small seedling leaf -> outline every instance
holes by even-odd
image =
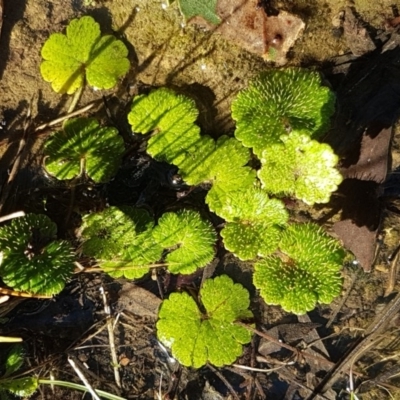
[[[116,172],[120,164],[122,155],[124,151],[124,143],[117,130],[111,127],[100,127],[96,120],[92,118],[75,118],[67,121],[64,125],[63,130],[55,133],[46,144],[44,152],[45,156],[45,168],[49,174],[53,175],[58,179],[72,179],[80,175],[84,172],[92,179],[96,182],[107,182]]]
[[[290,68],[281,70],[274,69],[263,72],[253,80],[248,88],[239,93],[232,105],[232,116],[236,121],[237,125],[235,135],[246,147],[252,147],[255,154],[259,156],[267,146],[280,142],[281,137],[293,131],[303,132],[309,136],[316,138],[327,129],[330,117],[333,113],[335,97],[331,91],[326,87],[321,86],[321,80],[318,73],[298,68]]]
[[[329,303],[341,292],[342,282],[340,272],[345,254],[338,242],[330,237],[314,224],[296,224],[289,227],[282,235],[279,247],[281,257],[275,256],[269,256],[255,264],[255,271],[253,277],[253,283],[258,288],[263,299],[269,304],[280,304],[284,310],[298,314],[303,314],[313,309],[317,303]]]
[[[159,312],[159,319],[157,323],[157,332],[159,340],[171,348],[173,356],[183,365],[199,368],[209,362],[217,366],[221,366],[233,363],[242,352],[242,345],[251,341],[251,333],[242,326],[235,325],[235,321],[253,316],[249,310],[249,293],[239,284],[235,284],[228,276],[224,275],[213,279],[206,280],[200,292],[200,298],[207,314],[202,314],[193,298],[185,293],[173,293],[162,305]]]
[[[216,12],[217,4],[217,0],[178,0],[179,7],[182,13],[187,20],[191,18],[196,16],[200,16],[212,24],[218,25],[221,21]]]
[[[164,248],[171,250],[166,257],[169,271],[175,274],[179,273],[188,274],[195,272],[197,268],[201,268],[207,265],[214,258],[214,246],[216,239],[216,235],[211,225],[208,221],[204,221],[197,212],[186,210],[175,213],[169,212],[162,215],[153,231],[153,235],[157,243]]]
[[[7,358],[5,368],[5,372],[2,378],[4,378],[12,374],[18,370],[19,370],[23,363],[23,350],[22,345],[18,344],[13,346],[7,356]]]
[[[46,215],[27,214],[26,216],[12,220],[10,224],[0,228],[0,248],[3,254],[3,258],[0,265],[0,276],[7,285],[18,291],[25,291],[37,294],[50,295],[59,293],[63,288],[67,279],[72,275],[74,267],[73,261],[74,259],[73,250],[67,242],[55,239],[57,227]]]
[[[82,235],[83,242],[82,249],[84,253],[97,259],[101,268],[110,275],[116,278],[123,276],[129,279],[141,278],[148,271],[151,264],[156,262],[161,258],[162,252],[162,247],[156,243],[152,235],[152,229],[154,225],[154,219],[144,210],[125,206],[120,208],[114,207],[110,207],[99,213],[95,213],[88,215],[83,218]]]
[[[265,191],[253,187],[246,191],[231,192],[226,198],[224,204],[219,213],[219,215],[227,221],[226,226],[221,230],[221,235],[224,239],[224,244],[227,249],[243,260],[249,260],[261,256],[269,255],[277,249],[283,225],[284,227],[288,220],[288,214],[282,202],[277,199],[270,199]]]
[[[263,188],[270,193],[292,195],[310,205],[317,203],[327,203],[330,199],[331,193],[337,190],[338,185],[342,182],[342,176],[336,168],[338,162],[338,158],[329,145],[312,140],[306,135],[293,132],[291,135],[282,137],[282,143],[269,146],[262,153],[261,159],[262,167],[258,172],[258,176],[263,184]]]
[[[72,20],[66,29],[66,35],[58,33],[52,34],[43,46],[41,53],[44,60],[41,64],[40,69],[43,79],[52,84],[52,89],[58,93],[66,93],[71,94],[84,85],[86,79],[91,86],[98,89],[109,89],[116,85],[119,78],[126,74],[130,66],[128,58],[127,60],[128,50],[124,44],[111,35],[101,37],[99,24],[90,16],[85,16],[79,19]]]
[[[161,88],[151,92],[149,95],[144,95],[136,96],[132,104],[131,110],[128,116],[128,120],[131,125],[134,132],[144,134],[155,131],[154,135],[148,140],[147,152],[154,158],[160,161],[164,161],[175,164],[174,160],[196,145],[200,139],[200,129],[195,123],[198,113],[194,101],[167,88]]]
[[[38,386],[38,379],[34,377],[23,377],[21,378],[16,378],[5,380],[0,382],[0,390],[5,390],[9,391],[15,395],[22,397],[26,397],[30,396],[37,390]]]

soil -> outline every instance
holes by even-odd
[[[343,186],[329,204],[312,208],[293,202],[290,207],[293,218],[318,222],[334,235],[338,235],[358,258],[350,257],[343,269],[343,294],[330,305],[320,305],[306,316],[298,317],[285,312],[279,307],[263,304],[251,282],[251,267],[220,249],[212,265],[188,278],[170,276],[163,270],[136,281],[114,280],[104,274],[83,272],[75,275],[61,294],[50,300],[11,298],[0,306],[0,335],[22,336],[26,358],[22,371],[44,378],[82,383],[68,362],[68,356],[76,359],[93,387],[129,399],[348,399],[350,364],[346,364],[341,375],[329,380],[349,351],[356,349],[350,356],[358,399],[400,398],[398,356],[399,297],[396,264],[400,238],[398,198],[399,194],[400,143],[398,136],[400,41],[398,16],[400,1],[336,0],[273,0],[258,2],[271,16],[283,11],[299,16],[307,26],[287,55],[287,64],[319,70],[337,95],[337,112],[326,140],[342,158],[342,170],[354,193],[353,198]],[[71,196],[71,188],[49,182],[41,170],[41,148],[51,129],[35,132],[35,127],[66,114],[70,96],[56,94],[40,76],[40,49],[51,33],[63,31],[71,19],[90,14],[100,23],[103,33],[113,33],[129,47],[130,71],[114,90],[100,92],[85,88],[78,107],[95,102],[95,106],[88,114],[117,127],[129,146],[130,129],[125,117],[132,97],[153,87],[168,86],[194,99],[200,111],[199,124],[203,133],[216,137],[233,132],[234,124],[230,115],[230,102],[257,72],[275,66],[215,32],[184,21],[175,3],[166,8],[162,0],[66,0],[4,0],[0,38],[0,148],[1,216],[17,210],[46,213],[58,224],[60,237],[71,239],[80,223],[80,213],[101,209],[107,202],[133,204],[141,198],[157,216],[171,205],[176,193],[174,187],[166,187],[157,175],[141,183],[135,192],[117,182],[112,186],[81,185]],[[281,348],[256,334],[234,365],[218,368],[209,365],[197,370],[179,366],[157,340],[155,325],[159,303],[173,291],[184,288],[198,289],[204,276],[227,274],[250,290],[255,327],[297,349],[296,353]],[[114,377],[104,300],[100,293],[101,286],[105,290],[115,323],[114,333],[122,385],[118,387]],[[33,399],[90,399],[91,395],[68,389],[41,384]],[[357,160],[370,159],[363,150],[380,159],[366,169]],[[2,344],[0,351],[0,369],[4,361],[10,345]],[[191,205],[199,203],[204,192],[188,200]],[[238,35],[246,36],[245,27],[236,26]],[[341,218],[345,225],[335,227]],[[171,167],[163,166],[166,176]]]

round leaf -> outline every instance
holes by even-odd
[[[331,116],[334,110],[334,94],[326,87],[321,86],[321,80],[318,73],[298,68],[274,69],[263,72],[251,82],[249,88],[242,91],[232,104],[232,116],[236,121],[237,125],[235,135],[246,147],[252,147],[254,152],[259,156],[266,147],[275,143],[279,143],[281,137],[286,135],[292,131],[301,131],[313,137],[317,137],[326,130]]]
[[[149,95],[144,95],[136,96],[132,104],[132,108],[128,116],[128,120],[131,125],[134,132],[144,134],[156,130],[158,131],[148,140],[147,152],[157,160],[164,161],[175,164],[174,160],[181,157],[191,148],[199,142],[200,138],[200,129],[195,123],[198,113],[194,101],[167,88],[161,88],[151,92]]]
[[[97,121],[91,118],[78,118],[68,120],[65,124],[63,130],[55,133],[46,144],[44,152],[45,156],[45,169],[58,179],[72,179],[79,176],[84,170],[90,178],[97,182],[107,182],[116,172],[120,164],[122,155],[124,151],[124,146],[123,139],[118,135],[118,131],[114,128],[108,127],[100,127]]]
[[[58,228],[46,215],[29,214],[23,217],[12,220],[10,224],[0,228],[0,246],[3,256],[0,266],[0,276],[7,285],[18,291],[25,291],[37,294],[50,295],[57,294],[64,288],[66,280],[70,277],[74,269],[74,259],[73,250],[67,242],[54,239]]]
[[[336,296],[340,294],[342,283],[340,272],[345,254],[338,242],[330,237],[314,224],[294,224],[283,232],[279,247],[280,257],[270,256],[256,263],[253,278],[254,285],[258,288],[263,299],[269,304],[280,304],[284,310],[298,314],[303,314],[313,309],[316,303],[330,303]]]
[[[118,79],[129,70],[128,50],[123,43],[112,36],[101,37],[99,24],[90,16],[85,16],[79,19],[72,20],[67,28],[66,35],[58,33],[52,34],[43,46],[41,53],[44,60],[41,64],[40,69],[43,79],[52,84],[52,89],[58,93],[73,93],[84,84],[86,75],[89,84],[98,89],[109,89],[116,85]]]
[[[186,293],[173,293],[162,305],[159,312],[159,319],[157,323],[157,336],[167,346],[171,347],[173,356],[183,365],[199,368],[209,362],[217,366],[233,363],[237,357],[241,355],[243,344],[250,342],[251,334],[248,330],[233,323],[238,319],[251,317],[252,313],[248,310],[249,302],[249,294],[240,284],[236,284],[226,275],[207,280],[200,291],[200,295],[206,314],[202,314],[194,300]]]
[[[197,212],[186,210],[175,213],[170,212],[163,214],[153,232],[156,242],[164,248],[170,249],[170,253],[166,256],[169,271],[175,274],[179,273],[188,274],[195,272],[196,268],[201,268],[208,264],[214,258],[214,246],[216,239],[216,235],[210,223],[203,220]]]
[[[110,207],[101,212],[88,215],[83,218],[82,234],[83,242],[82,249],[84,253],[97,259],[101,268],[107,273],[115,278],[123,276],[130,279],[141,278],[149,269],[149,265],[161,259],[162,247],[155,242],[152,236],[152,230],[154,222],[151,216],[144,210],[126,206],[121,208],[114,207]]]
[[[262,190],[252,187],[245,192],[239,191],[233,192],[226,196],[224,204],[219,211],[219,215],[224,218],[227,222],[220,235],[224,238],[224,246],[241,259],[246,260],[254,259],[258,256],[265,256],[275,251],[278,245],[281,234],[281,227],[287,223],[288,215],[283,203],[277,199],[270,199],[266,193]]]
[[[262,152],[261,160],[262,166],[258,172],[258,176],[263,184],[263,188],[270,193],[279,194],[292,194],[297,198],[310,205],[317,203],[327,203],[330,199],[331,193],[337,190],[338,186],[343,179],[336,167],[338,159],[329,145],[312,140],[306,135],[293,132],[288,136],[282,137],[282,143],[269,146]]]

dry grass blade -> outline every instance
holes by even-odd
[[[393,319],[395,315],[399,312],[400,306],[400,292],[397,295],[375,319],[365,331],[365,337],[356,343],[350,351],[338,362],[327,376],[323,379],[321,383],[307,399],[308,400],[315,399],[318,394],[325,391],[342,376],[350,372],[351,367],[356,360],[360,356],[374,344],[381,339],[380,335],[382,332]]]
[[[100,400],[99,396],[97,394],[86,378],[81,370],[78,366],[76,360],[72,356],[68,357],[68,361],[88,390],[92,396],[94,400]]]
[[[111,312],[103,286],[100,287],[100,292],[102,296],[104,307],[105,314],[107,315],[107,326],[109,338],[109,343],[111,355],[115,381],[118,387],[122,388],[121,381],[119,370],[119,364],[117,356],[116,351],[114,336],[114,326],[113,319],[111,315]]]

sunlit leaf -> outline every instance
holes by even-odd
[[[156,243],[152,235],[152,229],[154,225],[154,220],[146,210],[125,206],[123,207],[110,207],[101,212],[88,215],[83,218],[82,235],[83,242],[82,249],[85,254],[96,258],[101,268],[110,275],[116,278],[123,276],[130,279],[138,278],[147,273],[151,264],[160,260],[162,253],[162,247]]]
[[[17,396],[23,397],[30,396],[37,390],[38,386],[38,379],[34,377],[24,377],[18,378],[8,379],[0,382],[0,390],[7,390]]]
[[[258,256],[265,256],[275,251],[278,246],[281,235],[282,227],[287,223],[288,215],[283,203],[277,199],[270,199],[265,191],[260,189],[252,188],[246,191],[231,192],[226,198],[223,207],[219,210],[219,215],[227,221],[220,234],[224,239],[224,247],[243,260],[248,260],[256,258]]]
[[[272,69],[262,72],[254,79],[250,83],[248,88],[240,92],[232,104],[232,116],[237,123],[235,135],[246,147],[252,147],[254,152],[259,156],[266,147],[280,142],[281,137],[289,134],[293,131],[298,131],[314,138],[325,132],[334,109],[335,98],[332,91],[321,85],[321,79],[318,73],[303,69],[294,68]]]
[[[308,204],[312,205],[315,203],[327,203],[330,199],[331,193],[337,190],[338,186],[343,179],[340,173],[336,168],[338,162],[338,158],[329,145],[312,140],[307,135],[299,134],[294,132],[290,136],[282,137],[282,143],[269,146],[262,152],[261,157],[262,166],[258,173],[264,189],[270,193],[292,195]]]
[[[182,13],[187,20],[191,18],[196,16],[200,16],[212,24],[218,25],[221,21],[216,12],[217,4],[217,0],[178,0],[179,7]]]
[[[170,212],[163,214],[153,232],[153,235],[157,243],[164,248],[171,250],[166,257],[169,271],[175,274],[180,273],[185,274],[189,274],[193,272],[198,268],[204,267],[213,259],[215,251],[214,246],[216,239],[216,235],[210,223],[202,219],[198,213],[190,210],[185,210],[175,213]]]
[[[3,376],[3,378],[8,376],[12,374],[16,371],[19,370],[23,363],[23,349],[21,344],[18,344],[13,346],[7,356],[7,359],[5,365],[5,372]]]
[[[90,16],[85,16],[79,19],[72,20],[66,29],[66,35],[59,33],[52,34],[42,47],[41,54],[44,60],[41,64],[40,69],[43,79],[52,84],[53,90],[59,93],[66,93],[71,94],[84,85],[86,79],[91,86],[98,89],[109,89],[115,86],[119,78],[126,74],[130,66],[129,60],[127,59],[128,51],[123,42],[110,35],[101,37],[99,24]]]
[[[167,88],[161,88],[151,92],[149,95],[135,96],[128,118],[134,132],[145,134],[152,131],[155,131],[153,135],[148,141],[147,152],[153,157],[158,160],[173,163],[176,158],[180,157],[189,149],[197,144],[200,139],[200,129],[195,123],[198,113],[194,101]]]
[[[313,309],[317,303],[329,303],[341,293],[342,281],[340,272],[345,254],[339,243],[325,233],[315,224],[296,224],[291,226],[283,233],[279,246],[279,256],[270,256],[256,263],[253,278],[253,283],[260,290],[260,294],[267,304],[281,305],[284,310],[298,314],[303,314]]]
[[[162,305],[159,312],[159,319],[157,323],[157,336],[166,346],[171,347],[173,356],[183,365],[199,368],[209,362],[217,366],[233,363],[242,352],[242,345],[251,341],[251,333],[243,327],[236,325],[234,321],[244,318],[248,318],[253,315],[248,309],[250,303],[248,291],[239,284],[235,284],[228,276],[224,275],[213,279],[206,280],[200,292],[200,299],[204,307],[205,315],[201,312],[194,299],[185,293],[173,293]]]

